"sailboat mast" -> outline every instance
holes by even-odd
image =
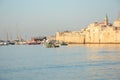
[[[9,39],[8,34],[7,32],[6,38],[7,42]]]

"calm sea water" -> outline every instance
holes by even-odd
[[[105,44],[99,45],[92,44],[90,45],[77,45],[63,46],[59,48],[45,48],[44,46],[40,45],[32,45],[6,46],[0,46],[0,80],[120,80],[120,45],[116,44],[116,45],[111,44],[109,45],[110,44],[103,45]]]

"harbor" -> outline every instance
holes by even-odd
[[[0,80],[120,80],[120,0],[0,0]]]
[[[79,31],[69,31],[59,32],[55,32],[57,33],[53,35],[55,36],[52,36],[48,35],[50,36],[35,37],[31,37],[31,40],[24,40],[24,39],[20,37],[17,39],[12,41],[7,39],[7,40],[3,41],[5,40],[0,40],[0,44],[1,46],[4,45],[35,45],[44,44],[48,47],[59,47],[60,45],[77,44],[120,44],[120,18],[116,19],[113,23],[114,24],[110,23],[109,24],[109,20],[107,14],[106,17],[105,17],[103,22],[97,22],[91,23],[91,24],[84,28]]]
[[[11,40],[4,41],[6,40],[0,40],[0,46],[4,46],[15,45],[43,45],[47,48],[56,48],[62,46],[67,46],[68,44],[64,42],[60,42],[54,39],[48,39],[48,38],[44,36],[45,37],[35,37],[33,38],[32,36],[31,40],[26,41],[28,40],[22,40],[24,39],[9,41]]]

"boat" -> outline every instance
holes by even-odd
[[[0,46],[4,45],[4,41],[2,40],[0,40]]]
[[[64,42],[63,43],[62,41],[61,46],[67,46],[68,44]]]
[[[47,41],[45,42],[45,46],[48,48],[55,48],[60,47],[60,45],[57,41],[53,40],[49,41]]]
[[[7,45],[9,45],[9,42],[7,41],[0,40],[0,46]]]
[[[47,43],[44,45],[48,48],[55,48],[60,47],[60,44],[48,43]]]
[[[11,41],[9,41],[10,46],[11,45],[15,45],[15,42]]]

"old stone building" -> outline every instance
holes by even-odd
[[[77,43],[82,44],[87,43],[85,44],[90,43],[120,43],[120,19],[118,19],[115,21],[114,21],[113,25],[109,23],[107,15],[102,23],[95,22],[91,24],[86,28],[84,29],[79,30],[81,31],[73,31],[57,32],[56,35],[56,40],[61,41],[63,41],[69,43]]]

